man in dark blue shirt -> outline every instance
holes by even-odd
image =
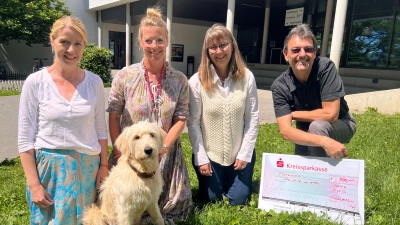
[[[290,68],[281,74],[274,82],[271,87],[273,98],[275,114],[280,131],[284,139],[295,143],[295,154],[298,155],[340,158],[348,156],[348,151],[342,143],[348,143],[353,136],[356,130],[356,122],[349,112],[349,109],[344,98],[345,93],[342,81],[333,62],[328,58],[316,56],[317,44],[315,37],[307,25],[302,24],[292,29],[286,38],[284,44],[284,55],[286,60],[289,64]],[[292,120],[296,120],[296,128],[292,127]]]

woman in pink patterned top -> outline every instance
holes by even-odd
[[[144,57],[141,63],[134,64],[124,68],[113,78],[112,87],[110,92],[108,109],[109,115],[109,124],[110,136],[113,143],[124,128],[140,121],[149,121],[157,124],[167,132],[162,153],[160,155],[160,169],[164,181],[163,192],[160,197],[159,204],[162,214],[167,224],[172,224],[176,221],[184,221],[193,206],[191,188],[186,165],[184,160],[181,143],[179,137],[184,128],[188,114],[189,91],[187,78],[184,74],[172,68],[165,62],[166,48],[168,44],[168,31],[165,23],[158,8],[149,8],[145,17],[141,20],[138,38],[141,47],[144,53]],[[115,165],[120,155],[119,150],[114,147],[109,160],[110,165]],[[143,223],[151,222],[151,218],[145,215]]]

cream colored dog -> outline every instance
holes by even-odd
[[[164,224],[157,202],[162,191],[162,178],[159,169],[159,163],[158,159],[159,153],[162,149],[163,143],[166,133],[161,128],[154,124],[147,122],[140,122],[123,130],[117,139],[115,145],[122,153],[117,165],[112,168],[108,177],[101,186],[98,205],[93,204],[86,209],[83,215],[82,221],[84,225],[127,225],[138,224],[143,213],[147,211],[155,224],[159,225]]]

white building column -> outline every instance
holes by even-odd
[[[233,35],[234,20],[235,6],[235,0],[228,0],[228,8],[227,12],[226,27]]]
[[[325,20],[323,37],[322,40],[321,53],[320,55],[324,57],[328,56],[327,55],[328,50],[329,38],[331,24],[333,7],[334,0],[328,0],[327,5]],[[346,13],[345,11],[344,13]]]
[[[340,59],[342,51],[343,36],[344,32],[345,22],[347,10],[348,1],[346,0],[337,0],[335,16],[332,38],[331,51],[330,58],[335,64],[337,69],[339,69]]]
[[[97,14],[98,18],[98,47],[102,47],[102,27],[103,27],[101,15],[101,10],[97,11],[98,15]]]
[[[130,33],[131,27],[131,22],[130,7],[130,3],[127,3],[126,6],[126,43],[125,55],[126,57],[126,66],[129,66],[131,63],[131,31]]]
[[[172,26],[173,12],[173,0],[168,0],[167,3],[167,29],[169,34],[168,37],[168,43],[166,55],[166,61],[171,62],[171,30]]]
[[[265,14],[264,21],[263,35],[262,46],[261,55],[261,59],[260,63],[266,63],[266,57],[268,42],[268,35],[270,16],[270,6],[271,0],[266,0]]]

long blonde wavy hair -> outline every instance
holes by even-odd
[[[245,76],[246,72],[246,66],[240,52],[236,41],[231,32],[225,27],[221,24],[215,24],[207,30],[204,40],[202,51],[202,56],[200,64],[198,71],[200,81],[203,87],[206,91],[210,91],[215,90],[216,84],[213,80],[213,76],[214,76],[212,67],[213,63],[209,55],[208,48],[214,39],[218,40],[224,38],[228,39],[231,45],[232,49],[232,53],[230,61],[228,65],[231,73],[234,80],[238,80]]]

